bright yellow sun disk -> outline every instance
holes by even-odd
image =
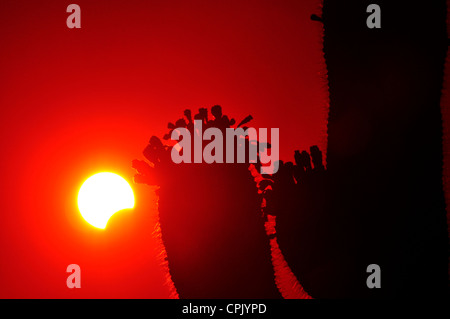
[[[78,195],[78,205],[80,213],[87,222],[95,227],[103,229],[106,227],[108,221],[112,215],[121,210],[133,208],[135,201],[133,191],[131,187],[126,180],[117,174],[106,172],[102,172],[89,177],[83,184],[80,189]]]

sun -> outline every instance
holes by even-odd
[[[101,229],[105,228],[110,217],[120,210],[133,208],[135,202],[133,190],[127,181],[117,174],[108,172],[102,172],[89,177],[83,184],[80,189],[78,195],[78,207],[81,214],[86,221],[93,226]]]

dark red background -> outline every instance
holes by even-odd
[[[187,107],[195,109],[221,103],[225,112],[239,120],[250,114],[254,116],[253,127],[280,127],[280,154],[282,159],[293,160],[293,149],[305,149],[315,144],[326,150],[327,95],[324,62],[321,49],[322,25],[309,19],[312,13],[320,13],[319,1],[76,1],[81,7],[81,29],[68,29],[66,8],[71,1],[0,1],[0,121],[2,156],[1,174],[0,269],[0,298],[165,298],[170,294],[164,283],[164,274],[157,260],[157,248],[152,234],[156,216],[155,198],[148,187],[135,184],[136,209],[113,216],[105,230],[98,230],[87,224],[78,213],[76,198],[81,183],[92,174],[102,171],[113,171],[132,181],[131,159],[142,158],[141,153],[151,135],[163,136],[168,121],[176,121]],[[81,289],[67,289],[65,268],[73,262],[81,266]]]

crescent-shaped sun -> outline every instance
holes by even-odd
[[[78,207],[81,214],[86,221],[93,226],[99,228],[104,229],[106,226],[110,217],[120,210],[133,208],[135,202],[133,190],[127,181],[119,175],[108,172],[102,172],[89,177],[83,184],[80,189],[78,195]]]

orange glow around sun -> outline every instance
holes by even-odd
[[[83,184],[80,189],[78,195],[78,207],[81,214],[86,221],[93,226],[101,229],[105,228],[111,216],[120,210],[133,208],[135,202],[133,190],[127,181],[119,175],[108,172],[102,172],[89,177]]]

